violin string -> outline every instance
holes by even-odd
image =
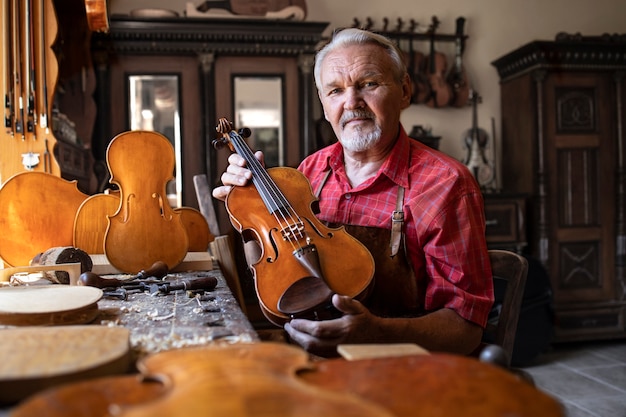
[[[253,180],[256,180],[257,184],[257,188],[261,195],[270,201],[273,205],[271,212],[276,216],[276,211],[280,211],[280,208],[286,206],[286,200],[276,188],[277,187],[272,187],[272,180],[264,169],[261,164],[254,156],[253,152],[247,145],[243,145],[243,140],[240,135],[233,132],[235,134],[240,146],[240,151],[248,163],[248,165],[254,175]],[[281,213],[284,218],[284,213]]]
[[[272,207],[271,210],[272,214],[283,231],[288,230],[282,233],[283,238],[287,238],[292,245],[292,247],[295,251],[294,241],[291,239],[294,228],[290,227],[300,219],[294,220],[293,215],[294,212],[284,196],[274,183],[270,176],[258,160],[255,158],[253,153],[249,147],[243,145],[242,150],[246,155],[242,155],[248,162],[249,167],[253,173],[257,188],[261,195],[271,202]],[[285,216],[289,213],[289,219]],[[241,140],[240,136],[237,140]]]
[[[296,250],[292,236],[296,237],[297,248],[300,249],[300,241],[304,236],[302,233],[302,227],[297,227],[303,223],[289,202],[259,161],[257,160],[252,151],[240,135],[232,130],[230,136],[233,142],[237,144],[238,151],[246,160],[257,181],[257,190],[268,199],[272,202],[274,209],[272,214],[282,229],[288,232],[282,236],[287,238]],[[293,235],[296,231],[298,236]]]

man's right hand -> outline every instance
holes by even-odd
[[[245,159],[238,154],[234,153],[229,156],[228,160],[229,164],[226,170],[221,177],[222,186],[219,186],[213,189],[212,194],[214,198],[224,201],[232,186],[245,186],[252,178],[252,172],[247,168]],[[264,157],[262,151],[257,151],[254,156],[263,164]]]

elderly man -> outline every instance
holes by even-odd
[[[357,29],[345,29],[336,33],[328,44],[317,54],[314,71],[316,84],[325,115],[339,141],[306,158],[298,168],[309,180],[319,199],[319,219],[330,225],[342,225],[370,249],[376,261],[375,283],[371,295],[362,302],[336,293],[331,301],[342,317],[319,321],[296,318],[283,325],[290,338],[310,352],[323,355],[334,354],[337,344],[358,343],[415,343],[429,350],[469,354],[479,345],[493,299],[493,285],[485,238],[485,225],[482,195],[472,174],[458,161],[409,138],[400,122],[401,111],[410,105],[411,81],[399,51],[389,39],[371,32]],[[222,179],[223,185],[213,190],[213,197],[224,200],[231,187],[246,185],[252,176],[240,155],[232,154]],[[381,241],[388,250],[379,251]]]

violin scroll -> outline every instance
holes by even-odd
[[[215,149],[220,149],[224,145],[229,144],[230,141],[229,132],[233,131],[232,123],[225,118],[220,118],[216,127],[216,131],[222,135],[222,137],[212,141],[212,144]],[[251,130],[248,128],[242,128],[237,132],[242,138],[247,138],[251,136]]]

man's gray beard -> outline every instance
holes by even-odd
[[[377,142],[378,142],[381,136],[381,131],[380,127],[376,125],[375,130],[363,135],[361,132],[361,128],[357,128],[353,133],[349,135],[344,132],[340,138],[340,142],[345,149],[351,152],[362,152],[369,149]]]

